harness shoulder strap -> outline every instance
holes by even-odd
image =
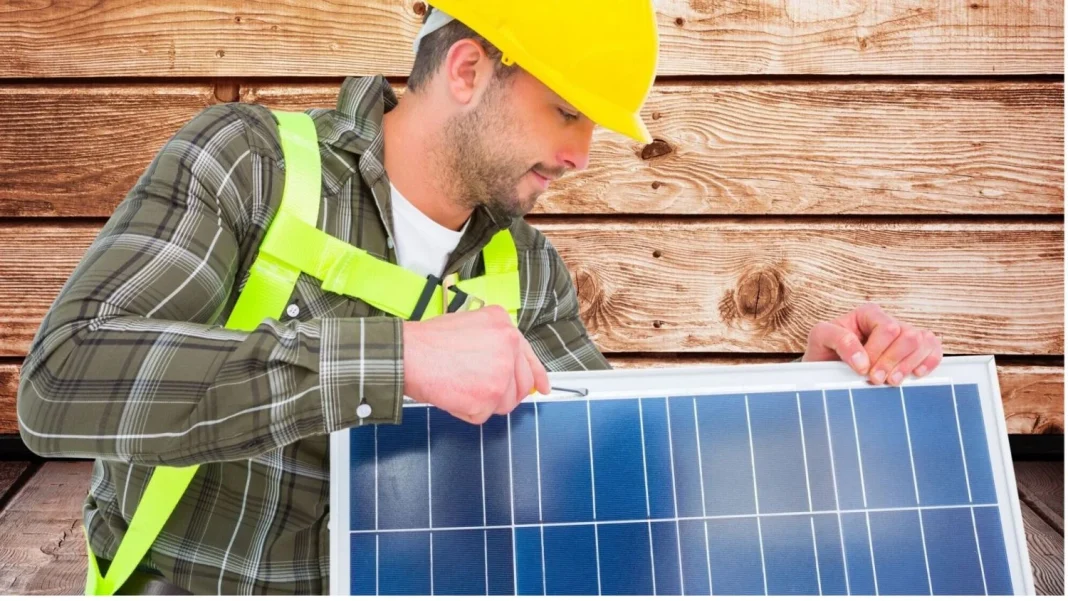
[[[199,466],[177,467],[159,466],[154,470],[123,538],[106,574],[101,574],[91,547],[88,552],[86,595],[113,595],[125,582],[144,558],[187,489]],[[318,215],[321,196],[321,169],[316,130],[312,119],[306,114],[275,111],[286,165],[283,195],[278,212],[314,226]],[[301,271],[267,256],[258,256],[251,269],[247,282],[226,324],[227,328],[249,331],[255,328],[264,317],[281,315]],[[265,239],[279,234],[272,221]]]

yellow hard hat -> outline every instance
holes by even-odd
[[[421,38],[452,19],[462,22],[503,52],[502,60],[507,64],[518,64],[597,124],[644,143],[652,139],[639,113],[654,82],[658,59],[658,37],[655,11],[650,0],[536,0],[523,2],[507,0],[433,0],[434,10],[416,41],[416,49]]]

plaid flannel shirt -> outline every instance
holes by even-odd
[[[167,142],[101,230],[44,318],[23,366],[17,406],[21,435],[28,446],[41,456],[96,459],[83,514],[92,550],[101,558],[113,558],[155,465],[202,465],[144,563],[191,592],[212,594],[323,593],[328,592],[329,433],[350,427],[399,423],[403,401],[402,321],[358,300],[323,291],[310,276],[301,275],[291,299],[298,316],[266,320],[250,333],[224,328],[269,222],[280,204],[285,168],[275,120],[266,106],[230,102],[205,108]],[[320,140],[323,193],[318,228],[395,264],[389,185],[383,165],[382,117],[398,100],[383,77],[346,78],[335,109],[310,109]],[[510,220],[483,208],[477,210],[445,270],[465,278],[482,274],[480,250],[498,230],[509,227],[517,244],[521,284],[519,327],[549,371],[611,368],[586,335],[569,272],[547,239],[522,219]],[[371,417],[361,421],[355,412],[362,395],[372,407]]]

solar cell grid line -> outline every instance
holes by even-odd
[[[969,503],[973,503],[972,491],[968,471],[966,455],[962,436],[958,406],[956,395],[956,386],[951,386],[950,389],[952,396],[954,415],[956,421],[957,435],[960,447],[963,468]],[[979,540],[978,529],[976,523],[974,506],[970,511],[973,530],[979,561],[979,565],[983,581],[984,595],[989,595],[988,586],[986,579],[985,569],[983,563],[981,546]]]
[[[378,505],[379,501],[378,486],[379,475],[378,448],[378,425],[373,426],[374,434],[374,500],[375,528],[376,532],[375,537],[375,543],[376,547],[375,554],[375,583],[376,595],[379,595],[379,580],[380,576],[379,557],[379,540],[380,536],[377,532],[379,529],[379,510]]]
[[[767,574],[762,530],[757,481],[755,455],[753,443],[752,427],[750,418],[749,395],[747,394],[744,398],[745,402],[746,420],[748,435],[748,440],[753,476],[754,498],[757,528],[760,551],[762,576],[763,580],[763,592],[767,596]]]
[[[905,400],[904,389],[899,387],[899,394],[901,403],[907,443],[909,451],[910,466],[912,473],[913,485],[917,506],[921,506],[919,487],[916,474],[916,470],[908,419],[908,415]],[[928,594],[933,594],[933,587],[931,577],[926,540],[923,522],[923,514],[922,509],[917,509],[919,527],[923,549],[928,588]]]
[[[672,490],[674,509],[676,536],[680,589],[682,595],[685,595],[685,580],[683,574],[682,563],[681,534],[678,517],[679,517],[677,491],[675,477],[674,447],[672,434],[670,408],[670,398],[665,398],[666,419],[667,425],[669,453],[671,469],[672,485]]]
[[[646,513],[646,519],[651,518],[648,477],[648,469],[646,451],[644,419],[642,401],[641,396],[638,399],[638,411],[643,467],[643,476],[645,493]],[[650,552],[650,566],[653,595],[656,595],[655,555],[653,541],[652,522],[650,519],[647,524]]]
[[[429,555],[430,569],[429,573],[430,583],[430,594],[434,595],[434,565],[433,542],[434,531],[433,526],[432,477],[431,432],[430,434],[431,409],[428,405],[427,410],[427,474],[428,496],[428,510],[429,534]]]
[[[867,492],[864,477],[864,473],[863,458],[861,452],[859,428],[857,426],[855,404],[852,387],[848,390],[849,396],[851,413],[853,422],[854,436],[856,443],[861,488],[864,508],[868,508]],[[869,512],[864,511],[869,548],[869,555],[871,562],[875,594],[879,595],[878,575],[877,572],[874,551],[874,546],[871,533],[870,518]]]
[[[839,497],[836,470],[834,463],[834,447],[830,429],[830,420],[827,408],[826,389],[820,391],[821,395],[824,414],[824,422],[828,441],[829,455],[831,466],[832,483],[834,490],[835,506],[843,566],[843,570],[846,587],[847,595],[851,595],[849,576],[849,568],[845,550],[845,546],[843,528],[840,510]]]
[[[707,507],[705,495],[705,488],[703,467],[699,421],[697,410],[697,404],[696,395],[693,398],[693,407],[695,427],[695,433],[698,463],[699,479],[701,490],[702,517],[707,517]],[[705,543],[706,562],[708,572],[709,594],[713,594],[711,564],[707,524],[707,520],[703,524]]]
[[[540,432],[540,422],[538,410],[539,403],[534,402],[535,428],[536,455],[537,477],[538,505],[538,520],[543,523],[539,527],[541,553],[542,575],[542,588],[543,592],[547,591],[544,533],[541,485],[542,487],[541,476]]]
[[[510,501],[510,518],[512,538],[513,572],[513,590],[516,595],[519,590],[518,581],[518,565],[517,540],[515,525],[514,475],[513,470],[512,451],[511,428],[511,414],[506,415],[506,424],[508,455],[509,483]]]
[[[804,431],[804,422],[801,407],[800,392],[795,392],[795,395],[801,441],[802,456],[804,468],[808,506],[809,513],[813,511],[812,497],[807,452]],[[813,548],[813,552],[815,563],[817,588],[818,594],[822,596],[822,581],[820,571],[818,550],[816,541],[815,520],[813,516],[809,517]]]
[[[590,404],[590,400],[587,398],[585,403],[587,416],[587,432],[589,447],[590,467],[592,507],[594,522],[593,528],[595,544],[595,552],[597,572],[597,585],[598,595],[600,595],[602,590],[600,563],[600,550],[598,526],[596,523],[597,519],[596,488],[592,433],[592,422]]]
[[[485,472],[484,428],[484,425],[479,423],[480,464],[482,509],[483,526],[487,526],[486,497]],[[484,590],[486,595],[489,596],[489,568],[488,545],[488,530],[483,530],[484,557],[484,577],[485,583]]]

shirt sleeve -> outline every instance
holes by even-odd
[[[607,370],[613,368],[590,338],[579,313],[578,297],[568,269],[554,248],[546,241],[547,249],[546,253],[549,283],[547,293],[550,297],[525,334],[535,353],[549,372]]]
[[[265,319],[252,333],[224,328],[225,318],[234,304],[241,273],[262,234],[255,211],[270,212],[270,191],[280,192],[281,184],[270,164],[276,158],[256,152],[249,133],[255,118],[226,103],[204,109],[170,138],[98,234],[54,302],[36,334],[21,371],[17,407],[21,437],[32,451],[44,457],[104,458],[150,465],[184,465],[249,458],[303,438],[365,423],[398,423],[403,399],[403,361],[401,321],[394,317],[314,319],[300,322]],[[371,417],[361,421],[356,412],[362,399],[371,406]]]

